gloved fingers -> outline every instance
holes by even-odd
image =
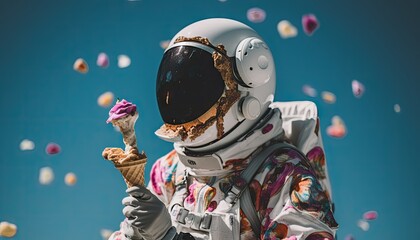
[[[146,187],[142,186],[135,186],[127,189],[126,192],[127,193],[132,196],[138,198],[146,199],[150,199],[152,196],[152,194]]]
[[[133,240],[138,239],[136,240],[142,239],[142,238],[137,228],[133,226],[129,223],[128,219],[127,218],[121,223],[120,228],[121,233],[122,233],[126,236]]]
[[[156,197],[155,198],[153,194],[150,200],[139,199],[133,196],[127,197],[123,199],[123,203],[128,205],[124,206],[123,212],[129,225],[138,229],[140,235],[145,239],[162,239],[172,225],[171,218],[169,213],[164,204]],[[138,200],[139,206],[133,206],[134,200]]]
[[[143,228],[145,227],[145,219],[139,218],[141,217],[136,216],[136,217],[127,218],[127,222],[132,226],[136,228],[142,232],[143,232]]]
[[[138,228],[139,230],[145,227],[147,228],[148,224],[151,221],[150,216],[147,215],[147,212],[145,212],[141,211],[141,212],[133,210],[134,209],[130,206],[128,206],[123,209],[123,212],[126,218],[126,222],[131,226]]]
[[[140,210],[137,208],[129,205],[129,206],[124,207],[122,211],[124,215],[125,216],[129,219],[138,218],[140,219],[148,216],[148,212],[143,210]]]
[[[133,215],[133,210],[134,212],[135,208],[131,206],[127,206],[125,207],[124,207],[122,211],[125,217],[129,218],[128,219],[132,218],[131,219],[135,217],[135,215]]]
[[[137,199],[131,196],[129,196],[122,199],[122,204],[126,206],[134,206],[132,207],[140,206],[140,201]]]

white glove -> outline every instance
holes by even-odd
[[[137,228],[132,226],[129,224],[127,219],[125,219],[120,225],[120,230],[123,235],[128,239],[133,240],[141,240],[143,239],[139,232]]]
[[[132,226],[138,229],[138,231],[145,240],[150,240],[173,239],[176,235],[175,229],[172,225],[170,214],[164,204],[153,194],[149,190],[142,186],[136,186],[127,189],[126,192],[130,195],[122,200],[124,206],[123,213],[127,218],[127,222]]]

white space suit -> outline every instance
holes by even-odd
[[[334,239],[338,225],[333,216],[333,206],[331,202],[331,193],[316,108],[312,102],[273,103],[275,84],[275,68],[271,51],[263,40],[253,29],[237,21],[226,19],[208,19],[191,24],[182,30],[173,38],[162,59],[157,78],[157,97],[159,109],[165,124],[155,133],[161,138],[174,143],[174,150],[155,162],[151,172],[148,190],[140,187],[126,190],[130,196],[123,200],[126,220],[121,223],[121,230],[114,233],[110,239],[306,239]]]

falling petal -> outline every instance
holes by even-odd
[[[345,238],[345,240],[354,240],[354,237],[353,236],[349,234],[349,236],[348,234]]]
[[[111,92],[105,92],[98,97],[97,102],[99,106],[106,108],[112,105],[114,101],[114,94]]]
[[[312,97],[316,97],[317,95],[317,90],[313,88],[309,85],[304,85],[302,88],[302,90],[304,93],[305,94],[308,96]]]
[[[131,63],[131,59],[126,55],[119,55],[118,58],[118,67],[121,68],[127,68]]]
[[[308,36],[311,36],[319,27],[319,23],[315,15],[313,14],[306,14],[308,15],[303,15],[302,19],[302,23],[304,31]]]
[[[25,151],[33,150],[35,147],[35,146],[34,142],[28,139],[25,139],[21,141],[20,146],[20,150]]]
[[[340,138],[344,137],[346,133],[346,129],[342,126],[329,126],[327,129],[327,134],[332,137],[339,138]]]
[[[263,10],[259,8],[252,8],[247,11],[247,16],[248,20],[254,23],[260,23],[264,21],[266,17],[266,12]]]
[[[57,144],[52,142],[50,143],[48,143],[46,147],[46,153],[50,155],[57,154],[61,151],[61,147]]]
[[[68,186],[72,186],[77,182],[77,178],[75,174],[71,172],[70,172],[66,174],[65,177],[65,182]]]
[[[76,60],[73,65],[73,69],[76,71],[80,72],[81,73],[87,73],[89,69],[88,65],[84,59],[80,58],[76,59]]]
[[[49,167],[44,167],[40,169],[39,178],[39,180],[40,184],[45,185],[47,185],[51,183],[54,179],[54,174],[53,170]]]
[[[352,83],[352,90],[355,97],[359,98],[364,94],[365,90],[365,88],[363,84],[356,80],[353,80]]]
[[[113,231],[106,229],[101,229],[100,232],[100,234],[103,239],[104,240],[108,240],[112,234],[113,232]]]
[[[344,125],[344,121],[340,118],[342,117],[337,116],[333,116],[332,119],[332,125]]]
[[[332,93],[327,91],[323,91],[325,92],[322,92],[322,96],[323,100],[327,103],[332,104],[336,102],[336,98],[335,94]]]
[[[100,53],[97,58],[97,64],[99,67],[106,68],[109,66],[109,59],[106,53]]]
[[[10,238],[14,236],[17,232],[17,226],[14,224],[4,221],[2,222],[0,222],[0,237],[6,237]]]
[[[160,47],[165,50],[169,45],[170,44],[170,40],[164,40],[160,42]]]
[[[357,223],[358,227],[362,229],[364,231],[368,231],[370,226],[368,222],[364,220],[359,220]]]
[[[378,214],[377,213],[376,211],[367,211],[369,212],[365,212],[363,215],[364,220],[373,220],[377,219]]]
[[[293,236],[288,237],[287,240],[297,240],[297,237],[293,235]]]
[[[343,120],[338,116],[334,116],[332,119],[332,125],[327,127],[327,134],[332,137],[339,138],[341,138],[345,136],[347,132],[346,127]]]
[[[298,33],[297,28],[290,23],[290,22],[286,20],[283,20],[279,22],[277,26],[277,29],[281,37],[285,39],[289,38],[296,37]]]
[[[400,113],[401,109],[399,104],[395,104],[394,106],[394,110],[396,113]]]

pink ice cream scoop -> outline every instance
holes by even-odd
[[[130,115],[134,115],[134,114],[136,111],[137,110],[136,105],[123,99],[124,100],[119,101],[113,106],[109,112],[109,118],[105,121],[108,123],[114,120],[120,119],[126,116]]]

